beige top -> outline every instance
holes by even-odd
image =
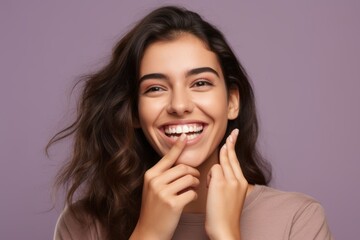
[[[263,239],[270,240],[305,240],[309,239],[313,240],[332,240],[333,238],[330,233],[322,206],[316,201],[310,197],[303,194],[297,193],[284,192],[264,186],[256,185],[245,201],[241,219],[241,234],[243,240],[259,240]],[[66,208],[59,218],[55,231],[54,239],[58,240],[63,239],[104,239],[104,234],[101,225],[96,221],[86,227],[80,226]],[[208,239],[204,228],[205,214],[183,214],[180,219],[178,226],[172,240],[189,239],[199,240]]]

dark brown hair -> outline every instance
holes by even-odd
[[[77,118],[71,125],[54,136],[50,141],[47,147],[60,140],[70,136],[74,136],[73,150],[69,162],[62,168],[57,177],[56,186],[66,186],[67,192],[66,202],[74,212],[74,202],[80,201],[88,213],[100,221],[108,233],[109,239],[128,239],[134,229],[139,215],[144,172],[154,164],[159,158],[143,135],[142,130],[134,127],[137,118],[139,67],[144,51],[148,45],[156,41],[170,40],[175,38],[182,33],[190,33],[202,40],[210,50],[216,54],[222,68],[227,88],[238,87],[240,94],[241,107],[239,117],[228,122],[226,137],[235,128],[241,130],[236,145],[236,152],[244,174],[249,183],[266,185],[270,179],[271,172],[269,167],[257,151],[256,144],[258,133],[258,126],[253,91],[246,73],[242,67],[220,31],[210,24],[202,19],[198,14],[179,7],[163,7],[153,11],[139,22],[132,30],[123,37],[115,47],[110,62],[101,70],[85,78],[81,98],[79,102]]]

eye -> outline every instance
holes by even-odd
[[[202,80],[198,80],[194,82],[192,86],[195,87],[203,87],[212,86],[213,84],[207,80],[201,79]]]
[[[148,87],[150,88],[146,89],[145,93],[157,92],[164,91],[164,89],[162,87],[158,86],[151,86],[153,87]]]

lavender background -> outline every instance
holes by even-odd
[[[1,0],[0,7],[0,161],[0,239],[51,239],[55,223],[62,206],[61,199],[54,210],[46,211],[52,207],[50,192],[53,176],[67,155],[69,142],[64,142],[51,150],[51,159],[46,158],[43,150],[49,138],[73,117],[75,96],[69,94],[77,76],[100,67],[105,62],[118,38],[149,10],[161,5],[173,3],[182,5],[199,12],[223,31],[253,80],[261,125],[260,145],[263,153],[272,163],[274,170],[273,186],[284,190],[299,191],[313,196],[321,202],[325,208],[331,229],[336,239],[358,239],[360,203],[359,179],[360,159],[360,93],[359,71],[360,67],[360,2],[355,0],[329,1],[194,1],[138,1],[21,1]]]

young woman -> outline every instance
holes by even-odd
[[[55,231],[55,239],[255,239],[332,239],[321,205],[311,198],[302,194],[281,192],[266,186],[270,179],[270,170],[257,151],[256,146],[258,127],[252,88],[245,72],[221,33],[213,26],[206,22],[196,13],[178,7],[163,7],[152,12],[139,22],[128,34],[123,37],[114,49],[111,61],[100,71],[86,78],[76,121],[52,139],[50,144],[69,136],[74,135],[73,153],[70,160],[58,175],[57,184],[67,186],[67,206],[58,221]]]

